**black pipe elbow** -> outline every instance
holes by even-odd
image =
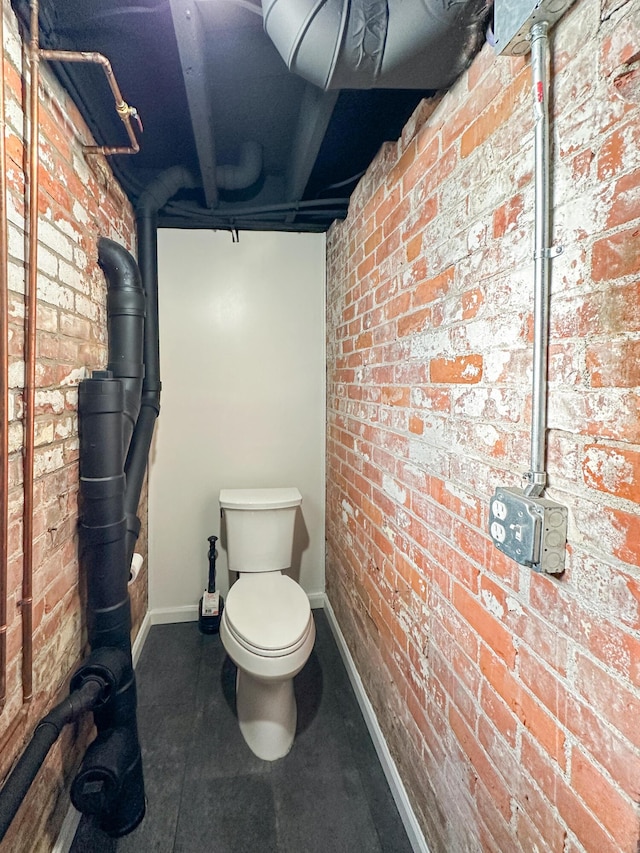
[[[75,808],[82,813],[94,816],[100,828],[111,837],[121,837],[133,831],[143,819],[146,808],[140,749],[135,728],[130,726],[110,729],[100,733],[89,747],[71,789],[71,800]]]
[[[146,301],[138,266],[132,255],[123,247],[110,239],[101,237],[98,242],[98,262],[105,274],[108,288],[107,297],[107,318],[109,349],[107,369],[123,383],[125,424],[123,438],[124,444],[123,448],[125,455],[137,420],[140,407],[140,398],[145,371],[144,364],[144,341]]]
[[[93,709],[96,710],[108,704],[115,696],[123,684],[130,679],[131,667],[130,657],[122,649],[113,647],[99,647],[92,650],[88,658],[81,664],[72,677],[70,683],[71,694],[81,689],[86,682],[97,681],[103,685],[100,701],[94,704]]]
[[[77,719],[84,713],[98,707],[105,697],[107,690],[105,683],[98,677],[92,676],[84,679],[72,693],[56,706],[38,723],[30,742],[5,782],[0,793],[0,842],[1,842],[51,748],[57,739],[65,725]]]

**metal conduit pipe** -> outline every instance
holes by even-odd
[[[439,0],[262,0],[264,27],[289,69],[323,89],[409,88],[438,89],[448,87],[468,65],[484,39],[484,24],[489,10],[486,0],[464,0],[458,3],[444,3]]]
[[[4,73],[0,77],[0,714],[4,710],[7,691],[7,619],[8,601],[8,506],[9,472],[8,456],[9,390],[8,369],[9,365],[8,342],[8,318],[9,308],[8,285],[8,234],[6,168],[5,149],[5,90]],[[4,16],[0,13],[0,66],[4,61]]]
[[[550,274],[550,260],[562,251],[562,247],[550,248],[549,120],[549,109],[548,105],[549,85],[547,69],[548,53],[548,23],[542,20],[531,27],[532,83],[534,110],[534,177],[535,181],[534,240],[534,330],[530,470],[525,475],[525,494],[534,497],[542,495],[546,485],[547,376],[548,366]]]

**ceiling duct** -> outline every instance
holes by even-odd
[[[411,89],[440,89],[448,87],[469,64],[484,37],[484,26],[489,10],[488,0],[355,0],[262,0],[265,29],[290,70],[325,90],[341,88],[350,89],[386,88]]]

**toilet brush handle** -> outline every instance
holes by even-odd
[[[216,570],[216,564],[217,552],[215,547],[218,537],[214,535],[207,538],[210,544],[208,556],[209,561],[208,592],[212,594],[215,590]]]

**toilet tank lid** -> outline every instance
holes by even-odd
[[[258,510],[263,509],[267,510],[294,507],[300,505],[302,501],[302,496],[298,489],[294,487],[286,488],[264,488],[242,489],[220,489],[219,500],[221,507],[230,509],[251,510]]]

